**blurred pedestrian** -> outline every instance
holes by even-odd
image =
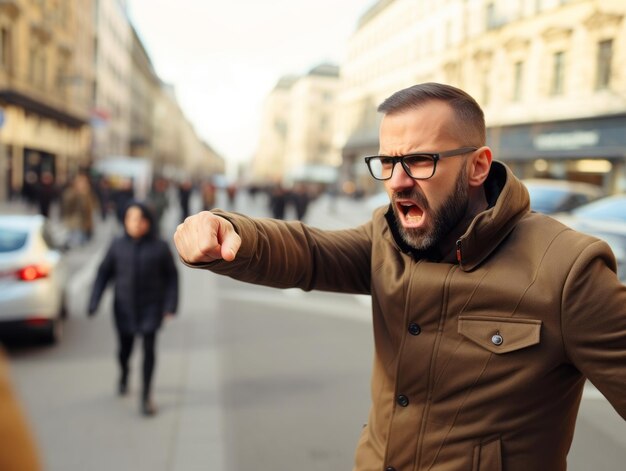
[[[100,208],[100,212],[101,220],[104,221],[106,220],[111,210],[114,205],[112,200],[113,198],[112,190],[109,178],[105,175],[103,175],[98,178],[96,185],[96,193],[98,200]]]
[[[280,181],[277,181],[270,189],[269,204],[271,213],[273,218],[278,219],[285,219],[285,214],[287,202],[287,192]]]
[[[154,215],[155,219],[154,223],[158,233],[160,233],[161,222],[164,214],[169,204],[168,196],[167,192],[168,188],[168,181],[162,177],[157,177],[154,182],[151,190],[148,196],[148,203]]]
[[[202,206],[203,210],[209,210],[215,208],[216,198],[216,189],[212,182],[208,181],[204,181],[201,186],[202,198]]]
[[[236,197],[238,192],[238,188],[236,183],[233,182],[228,185],[226,189],[227,197],[228,208],[231,210],[235,210]]]
[[[181,221],[183,221],[189,216],[190,210],[190,201],[193,189],[193,184],[191,180],[186,179],[180,183],[178,189],[179,202],[181,211]]]
[[[118,222],[122,225],[124,224],[124,218],[126,210],[130,202],[134,201],[134,183],[132,178],[120,177],[117,181],[115,188],[112,193],[112,198],[116,216]]]
[[[75,176],[68,187],[62,192],[61,213],[63,223],[69,232],[68,239],[68,246],[71,247],[82,245],[91,238],[93,231],[93,218],[95,209],[97,204],[87,175],[81,173]]]
[[[39,206],[39,213],[48,218],[50,215],[50,208],[52,204],[56,199],[58,195],[58,190],[55,184],[54,175],[49,171],[42,172],[37,190],[37,195]]]
[[[529,191],[505,164],[494,160],[487,144],[484,113],[476,101],[464,91],[444,84],[424,83],[395,92],[377,108],[382,114],[379,132],[380,154],[364,158],[372,178],[383,182],[390,203],[375,210],[369,222],[346,230],[328,231],[301,224],[220,211],[198,213],[179,225],[174,238],[180,257],[186,264],[244,281],[268,286],[371,295],[372,323],[375,342],[369,420],[360,432],[353,471],[388,470],[565,471],[585,381],[590,380],[624,419],[626,415],[626,288],[616,276],[616,259],[606,241],[576,231],[547,216],[530,211]]]
[[[90,316],[95,314],[104,291],[110,280],[114,283],[114,317],[118,343],[118,359],[120,374],[117,385],[119,394],[124,395],[128,392],[129,376],[129,362],[136,336],[141,336],[143,341],[142,386],[140,400],[140,412],[148,417],[157,411],[152,396],[152,383],[156,360],[156,350],[157,334],[165,317],[173,316],[176,312],[178,301],[178,273],[168,244],[156,234],[153,215],[145,204],[133,201],[126,210],[124,220],[124,234],[112,241],[104,258],[99,266],[89,301],[88,312]]]
[[[291,200],[294,207],[297,220],[304,221],[307,213],[309,204],[311,199],[307,188],[305,184],[300,182],[295,185],[291,193]]]

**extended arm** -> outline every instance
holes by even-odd
[[[621,416],[626,419],[626,286],[620,283],[615,274],[615,261],[607,245],[603,242],[597,241],[587,246],[578,258],[571,270],[563,292],[562,303],[563,307],[562,322],[563,335],[568,355],[577,367],[598,389],[606,397]]]
[[[174,238],[181,259],[188,265],[199,268],[206,268],[214,272],[230,276],[241,281],[281,288],[297,287],[306,290],[318,289],[330,291],[369,294],[370,283],[371,223],[355,229],[336,231],[326,231],[310,227],[299,222],[288,222],[264,218],[253,219],[239,214],[217,211],[203,212],[189,218],[179,226]]]

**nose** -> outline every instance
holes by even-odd
[[[395,192],[401,191],[406,189],[411,188],[416,184],[416,181],[407,174],[403,166],[398,162],[395,166],[393,170],[391,178],[386,182],[388,187]]]

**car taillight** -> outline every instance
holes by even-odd
[[[25,281],[33,281],[38,279],[47,277],[49,273],[49,268],[44,265],[29,265],[17,271],[16,275],[20,280]]]

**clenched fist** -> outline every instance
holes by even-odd
[[[232,224],[227,220],[208,211],[204,211],[187,218],[178,226],[174,236],[174,243],[181,258],[186,262],[192,264],[198,264],[205,263],[220,259],[227,261],[233,261],[241,244],[241,238],[236,232]]]

